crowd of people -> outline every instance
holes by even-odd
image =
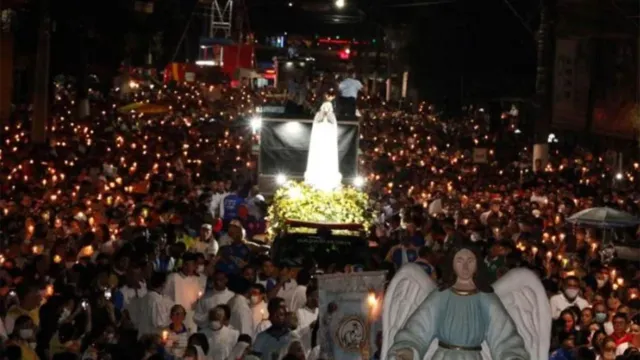
[[[549,294],[554,321],[551,354],[553,360],[619,359],[632,360],[640,358],[640,267],[611,257],[603,231],[570,226],[565,218],[582,209],[604,205],[638,214],[637,163],[616,171],[600,156],[580,149],[567,153],[553,151],[548,165],[529,168],[531,145],[521,140],[514,121],[494,132],[481,109],[469,110],[466,116],[447,118],[428,105],[405,111],[374,98],[361,97],[361,173],[367,175],[366,187],[376,219],[369,235],[373,257],[364,269],[340,258],[328,268],[319,268],[311,258],[300,264],[272,260],[266,247],[248,241],[265,230],[265,198],[255,189],[256,159],[251,150],[258,139],[244,120],[266,97],[249,89],[212,88],[204,86],[159,86],[151,84],[135,86],[132,94],[92,94],[92,115],[84,120],[73,117],[74,97],[67,84],[58,84],[47,146],[31,145],[26,123],[16,122],[5,126],[0,154],[0,206],[1,210],[0,333],[2,359],[16,360],[113,359],[258,360],[327,358],[318,347],[319,302],[315,273],[387,269],[390,275],[406,262],[417,262],[436,280],[442,277],[441,256],[459,239],[471,240],[484,249],[486,264],[495,280],[511,268],[526,266],[538,272]],[[166,107],[122,111],[121,106],[132,101],[159,103]],[[608,238],[636,239],[635,228],[608,234]],[[474,155],[474,148],[488,149],[481,162]]]

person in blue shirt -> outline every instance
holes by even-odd
[[[560,337],[561,347],[554,351],[550,356],[549,360],[574,360],[575,358],[574,354],[575,342],[575,337],[573,333],[565,332],[561,332],[559,336]]]
[[[400,244],[395,246],[390,249],[386,257],[385,261],[391,262],[398,268],[407,263],[415,262],[418,257],[418,249],[413,245],[410,236],[403,236]]]
[[[240,206],[244,205],[246,201],[244,197],[240,196],[240,190],[238,190],[226,196],[221,203],[220,216],[223,220],[225,225],[227,225],[234,219],[238,218],[238,211]]]

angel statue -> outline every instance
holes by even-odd
[[[487,281],[485,265],[473,244],[462,243],[451,251],[444,266],[451,266],[445,273],[443,283],[438,290],[437,285],[418,265],[408,264],[402,267],[391,281],[385,295],[383,309],[383,341],[381,351],[381,360],[547,360],[550,345],[551,323],[551,314],[549,302],[541,282],[533,272],[524,268],[511,270],[491,286]]]
[[[337,120],[333,110],[332,102],[335,97],[335,93],[332,88],[323,95],[325,100],[316,115],[315,114],[310,140],[306,171],[304,175],[305,182],[319,190],[330,191],[340,186],[342,177],[339,171],[338,136]]]

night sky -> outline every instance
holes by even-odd
[[[536,63],[535,32],[538,26],[539,5],[537,1],[521,0],[463,0],[453,1],[433,0],[441,4],[397,8],[398,4],[427,2],[422,0],[346,0],[347,7],[338,12],[332,7],[333,0],[294,1],[272,0],[237,0],[236,8],[244,7],[248,9],[245,19],[245,29],[254,32],[257,36],[281,33],[366,38],[376,37],[376,29],[407,26],[407,48],[400,52],[412,70],[412,82],[426,99],[435,100],[484,100],[501,96],[527,96],[532,95]],[[155,12],[149,16],[131,11],[133,0],[90,2],[82,0],[65,0],[52,7],[52,16],[57,27],[52,37],[52,73],[74,71],[85,51],[91,67],[97,72],[106,69],[103,76],[112,76],[122,58],[127,58],[132,65],[142,65],[150,40],[158,34],[155,58],[160,69],[174,58],[178,61],[193,60],[203,28],[203,18],[197,15],[193,16],[196,0],[155,0]],[[27,54],[35,49],[38,2],[31,2],[21,14],[19,41],[20,53]],[[334,15],[340,15],[354,23],[336,24]]]

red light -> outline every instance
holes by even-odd
[[[350,49],[346,48],[348,49],[344,49],[339,52],[339,56],[341,60],[349,60],[350,56]]]

